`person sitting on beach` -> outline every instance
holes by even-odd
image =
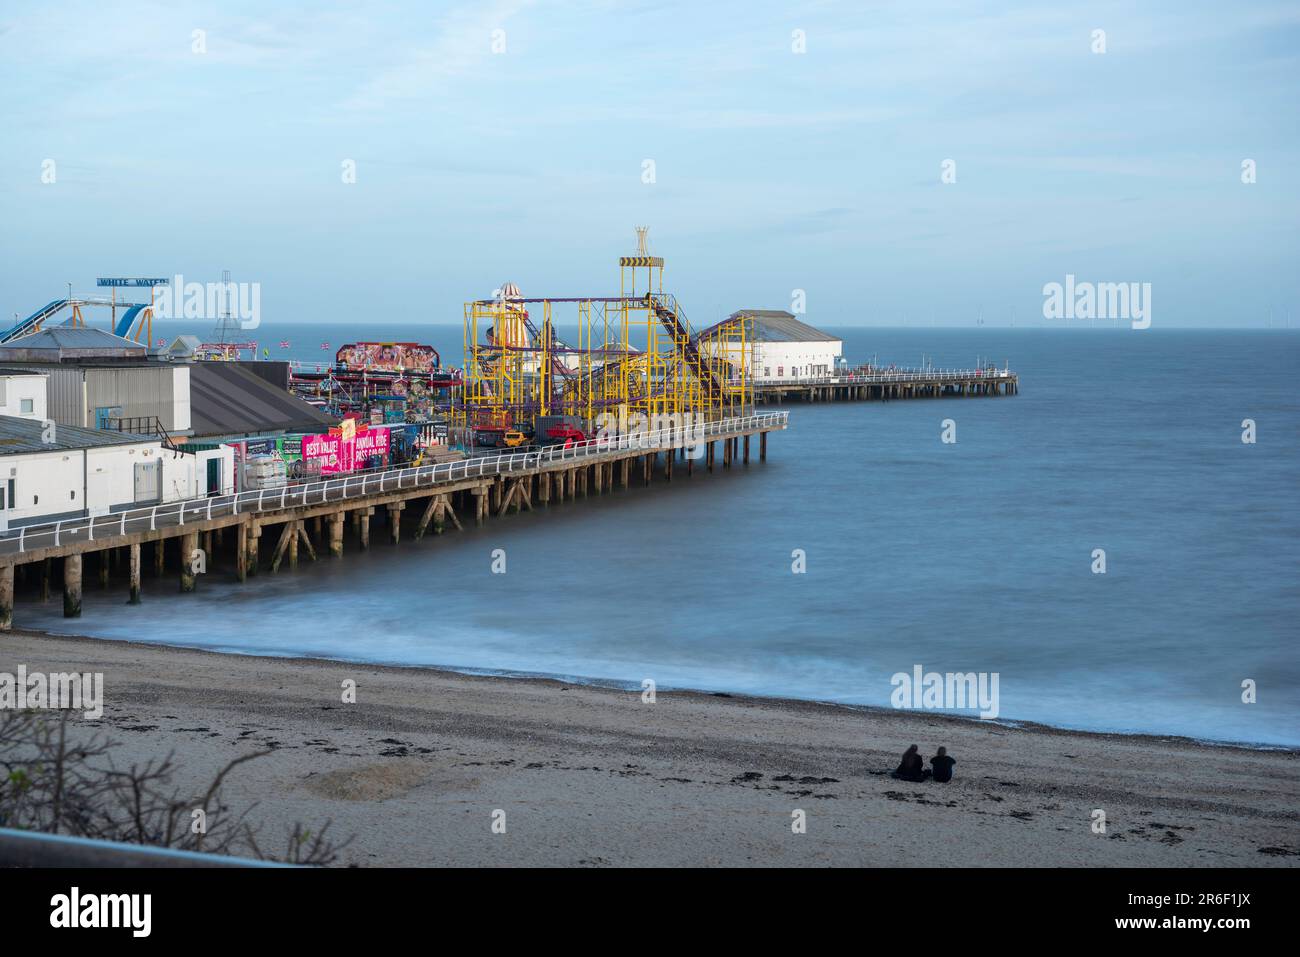
[[[940,746],[935,756],[931,758],[933,778],[936,782],[945,783],[950,781],[952,777],[952,768],[956,760],[946,754],[946,747]]]
[[[900,765],[892,774],[894,778],[910,781],[919,782],[925,780],[925,772],[923,768],[923,760],[918,753],[918,746],[914,744],[909,747],[902,757]]]

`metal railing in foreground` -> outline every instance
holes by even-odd
[[[540,450],[471,458],[459,461],[390,469],[307,483],[167,503],[108,514],[12,529],[0,536],[0,555],[20,554],[32,550],[173,527],[233,515],[267,512],[338,502],[389,492],[507,474],[563,464],[620,451],[651,451],[694,446],[714,436],[786,428],[789,412],[774,412],[650,431],[633,432]]]
[[[42,867],[83,868],[272,867],[287,867],[294,866],[277,862],[212,854],[46,833],[0,828],[0,867],[37,868]]]

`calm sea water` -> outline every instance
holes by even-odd
[[[925,355],[942,367],[1008,359],[1022,375],[1022,394],[1009,398],[792,405],[791,430],[770,438],[768,463],[691,478],[567,504],[394,548],[383,545],[239,586],[220,568],[184,597],[146,577],[144,605],[126,608],[122,592],[87,589],[84,617],[69,628],[57,603],[22,602],[15,618],[28,627],[263,654],[323,656],[377,662],[593,679],[888,705],[893,673],[912,670],[998,672],[1001,717],[1089,729],[1178,734],[1251,743],[1300,745],[1300,512],[1294,499],[1300,476],[1300,335],[1287,332],[844,329],[846,356],[911,365]],[[274,355],[318,361],[352,338],[430,341],[459,365],[460,328],[397,325],[358,335],[346,326],[265,326],[257,333]],[[489,573],[493,548],[506,548],[507,574]],[[1255,419],[1259,442],[1243,445],[1241,422]],[[956,445],[939,441],[946,417],[957,423]],[[1240,701],[1245,679],[1258,682],[1258,703]],[[791,574],[794,549],[806,552],[807,573]],[[1106,550],[1107,573],[1091,573],[1096,548]]]

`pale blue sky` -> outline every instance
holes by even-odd
[[[185,275],[186,279],[260,281],[263,321],[361,320],[377,335],[385,321],[459,322],[462,304],[512,280],[529,296],[609,293],[617,289],[616,256],[634,249],[633,225],[649,223],[652,250],[668,259],[667,281],[697,326],[743,307],[788,308],[793,288],[807,290],[808,320],[822,325],[955,324],[1042,324],[1042,286],[1073,272],[1080,280],[1152,282],[1154,325],[1264,325],[1270,306],[1277,325],[1296,309],[1300,248],[1300,69],[1300,6],[1293,2],[1225,3],[611,3],[5,3],[0,9],[0,310],[25,315],[66,289],[91,292],[96,275]],[[1258,183],[1240,182],[1244,158],[1258,162]],[[941,162],[956,160],[957,183],[940,183]],[[1092,53],[1092,30],[1105,29],[1107,53]],[[356,160],[357,183],[342,183],[343,160]],[[193,30],[206,30],[206,54],[192,53]],[[794,29],[806,31],[806,54],[791,52]],[[40,182],[45,159],[56,161],[56,183]],[[643,160],[655,160],[656,183],[642,183]],[[494,29],[505,30],[505,53],[491,52]]]

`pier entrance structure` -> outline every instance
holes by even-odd
[[[514,284],[505,284],[492,298],[464,304],[464,386],[461,400],[453,409],[454,424],[475,428],[532,430],[540,418],[559,417],[580,421],[588,434],[599,428],[625,430],[635,415],[653,423],[665,416],[692,416],[695,421],[713,421],[750,414],[753,406],[752,375],[722,357],[700,349],[680,302],[663,288],[664,259],[648,253],[645,228],[638,228],[638,252],[619,259],[620,279],[618,295],[525,298]],[[737,313],[718,331],[740,344],[739,355],[748,355],[745,345],[752,334],[752,318]]]

